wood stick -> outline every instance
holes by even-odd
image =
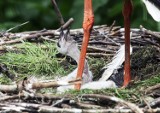
[[[48,113],[75,113],[75,112],[82,113],[109,113],[107,112],[112,113],[131,113],[133,112],[129,109],[110,109],[112,108],[108,109],[87,109],[71,108],[58,108],[50,106],[46,106],[37,104],[25,103],[4,103],[2,104],[1,102],[0,106],[1,106],[0,108],[2,112],[6,110],[10,110],[10,112],[15,111],[20,112],[24,111],[29,112],[33,111],[32,112]],[[143,110],[144,112],[151,113],[156,113],[160,112],[160,108],[156,108],[151,110],[147,109],[140,109]]]
[[[67,28],[73,23],[74,19],[72,18],[70,18],[62,27],[62,29],[66,29]],[[60,31],[61,28],[60,28],[58,29],[56,30],[59,31]]]
[[[160,83],[158,84],[157,84],[146,89],[145,92],[146,94],[151,92],[156,89],[160,89]]]
[[[42,113],[48,113],[59,112],[63,113],[61,112],[66,113],[76,113],[74,112],[83,113],[133,113],[133,111],[129,109],[79,109],[75,108],[71,109],[63,108],[64,109],[51,107],[45,106],[41,106],[43,107],[40,107],[38,111]],[[147,109],[139,109],[142,111],[149,113],[156,113],[160,112],[160,108],[155,108],[157,109],[152,109],[152,111],[151,111]]]
[[[125,101],[119,98],[115,97],[108,96],[96,94],[86,94],[82,95],[82,97],[89,98],[97,98],[105,100],[110,100],[115,102],[120,103],[123,105],[125,105],[129,107],[130,109],[136,113],[143,113],[143,112],[139,107],[132,103],[128,102]]]
[[[115,19],[109,29],[108,34],[110,34],[112,30],[115,25],[116,22]]]
[[[56,0],[51,0],[54,7],[56,13],[60,22],[61,26],[65,24],[63,23],[65,23],[61,13],[57,5]]]
[[[90,109],[102,109],[104,108],[98,105],[95,105],[87,103],[78,102],[75,104],[81,108]]]
[[[37,38],[43,36],[49,36],[47,35],[52,36],[54,36],[56,31],[57,33],[60,29],[61,28],[58,29],[53,32],[54,31],[42,32],[38,33],[29,35],[30,34],[27,34],[23,35],[23,34],[16,37],[22,36],[20,38],[8,41],[1,42],[0,45],[1,47],[3,45],[16,43],[24,41],[28,39]],[[66,28],[73,22],[73,18],[70,18],[62,27],[64,30]]]
[[[25,97],[23,93],[21,93],[17,95],[8,96],[0,97],[0,102],[3,101],[11,100],[16,99],[17,99]]]
[[[141,25],[140,27],[141,31],[145,33],[146,34],[154,36],[156,39],[160,41],[160,35],[158,35],[151,31],[146,29]]]
[[[105,49],[104,48],[100,48],[91,46],[88,46],[88,50],[98,51],[102,51],[108,53],[116,53],[114,51]]]
[[[81,83],[81,80],[79,79],[75,79],[77,80],[68,81],[64,82],[66,81],[60,81],[46,82],[48,83],[43,82],[29,83],[24,84],[23,81],[18,83],[19,84],[9,85],[0,85],[0,91],[3,92],[19,92],[25,89],[28,91],[30,91],[32,89],[37,89],[48,88],[52,87],[52,88],[60,86],[68,85],[72,85],[77,83]]]
[[[110,54],[100,53],[88,53],[87,51],[87,56],[96,57],[94,58],[107,57],[114,56],[114,54]]]

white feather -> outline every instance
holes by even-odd
[[[115,83],[116,82],[114,82],[110,80],[106,81],[95,81],[87,83],[83,85],[82,85],[81,89],[88,89],[97,90],[109,88],[116,88],[117,87]]]
[[[75,80],[77,75],[77,72],[78,68],[77,68],[74,70],[66,76],[59,79],[61,81],[68,81]],[[82,76],[83,78],[82,79],[82,83],[84,83],[91,82],[93,77],[92,72],[90,70],[86,70],[86,68],[84,69],[88,72],[85,73],[84,71]]]
[[[97,90],[111,88],[117,88],[116,84],[114,84],[116,83],[110,80],[106,81],[94,81],[84,84],[82,84],[81,89],[88,89]],[[74,89],[74,85],[71,85],[67,86],[62,86],[57,88],[57,93],[60,94],[65,92],[66,91],[73,90]]]
[[[58,87],[56,93],[60,94],[70,90],[72,89],[73,90],[74,89],[74,85],[71,85],[67,86],[62,86]]]
[[[147,9],[149,13],[153,18],[155,21],[159,22],[160,20],[160,10],[152,3],[147,0],[142,0],[146,6]]]
[[[108,64],[106,64],[108,65],[103,68],[107,68],[106,69],[102,75],[102,77],[98,80],[101,81],[105,81],[111,76],[114,71],[115,70],[119,69],[123,62],[124,62],[125,58],[125,45],[122,45],[119,50],[118,50],[116,54],[113,58],[112,62],[111,62]],[[130,45],[130,55],[132,52],[132,48]]]

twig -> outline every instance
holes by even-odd
[[[158,84],[157,84],[146,89],[145,92],[146,94],[151,92],[156,89],[159,89],[160,87],[160,83]]]
[[[52,42],[57,43],[58,41],[51,39],[47,37],[41,36],[40,38],[45,40],[48,41]]]
[[[160,35],[158,35],[151,31],[146,29],[141,25],[140,28],[140,30],[146,34],[154,36],[156,39],[160,41]]]
[[[116,53],[114,51],[101,48],[90,46],[88,46],[88,50],[93,50],[95,53],[95,51],[99,51],[109,53],[113,53],[111,54]]]
[[[79,109],[75,108],[69,109],[65,108],[61,109],[62,108],[56,108],[44,106],[42,106],[41,108],[40,106],[39,112],[48,113],[58,112],[65,113],[76,113],[74,112],[81,113],[132,113],[134,112],[129,109]],[[145,112],[148,113],[156,113],[160,112],[160,108],[155,108],[157,109],[152,109],[152,111],[151,111],[147,109],[143,110],[145,109],[140,109],[140,110]]]
[[[50,95],[51,94],[47,94],[35,93],[34,95],[35,99],[43,99],[41,98],[45,99],[56,100],[58,100],[62,98],[70,98],[66,96],[61,97],[63,96],[56,96],[52,94]]]
[[[39,112],[46,113],[51,113],[55,112],[62,113],[130,113],[131,111],[132,110],[126,109],[79,109],[75,108],[69,109],[65,108],[61,109],[61,108],[50,107],[42,106],[41,108],[40,106]]]
[[[100,33],[100,35],[102,35],[106,38],[108,39],[116,45],[120,46],[119,45],[121,44],[115,42],[115,41],[108,37],[109,36],[101,33],[100,32],[101,31],[99,31],[95,29],[93,30],[98,31],[98,33]]]
[[[115,25],[116,22],[115,19],[109,29],[108,34],[110,34],[112,30]]]
[[[61,99],[56,101],[56,103],[52,104],[52,106],[56,106],[63,103],[65,100],[66,99],[62,98]]]
[[[77,80],[65,81],[58,81],[50,82],[44,83],[46,82],[40,82],[29,84],[27,84],[26,89],[29,89],[27,90],[32,89],[37,89],[48,88],[53,87],[51,88],[61,86],[72,85],[77,83],[81,83],[80,79],[75,79]]]
[[[2,42],[1,41],[0,46],[7,44],[11,44],[20,42],[24,41],[28,39],[37,38],[43,36],[54,36],[56,31],[57,33],[60,29],[61,28],[57,29],[57,30],[53,32],[54,31],[42,32],[30,35],[28,34],[23,35],[21,38],[8,41]],[[62,26],[63,28],[64,29],[68,27],[73,21],[73,18],[70,19]],[[19,37],[18,35],[17,37]]]
[[[63,108],[67,108],[71,109],[72,107],[70,105],[62,103],[61,106]]]
[[[11,93],[17,92],[17,85],[15,84],[13,85],[0,85],[0,91],[3,92],[10,92],[8,93],[13,92]]]
[[[106,45],[117,46],[117,44],[110,42],[106,42],[108,41],[104,42],[106,41],[89,41],[89,44],[95,44]]]
[[[19,25],[16,25],[16,26],[9,29],[4,33],[7,33],[16,28],[20,27],[29,23],[29,21],[28,21],[26,22],[25,22]]]
[[[100,106],[87,103],[78,102],[75,104],[81,108],[90,109],[101,109],[99,108],[103,109],[104,108]]]
[[[132,103],[128,102],[125,101],[121,99],[116,97],[112,97],[103,95],[95,94],[86,94],[82,95],[82,97],[89,98],[97,98],[105,100],[110,100],[115,102],[120,103],[124,105],[127,105],[130,109],[136,113],[143,113],[143,112],[139,107]]]
[[[102,57],[106,57],[113,56],[115,54],[111,54],[99,53],[87,53],[87,56],[91,56],[97,58]]]
[[[48,113],[76,113],[74,112],[79,113],[131,113],[133,112],[129,109],[86,109],[70,108],[57,108],[55,107],[42,105],[29,103],[4,103],[2,104],[1,102],[0,106],[1,106],[0,108],[3,113],[5,110],[9,110],[10,112],[14,111],[19,112],[24,112],[22,111],[29,112],[33,112]],[[151,111],[147,109],[140,109],[143,110],[144,112],[151,113],[156,113],[160,112],[160,108],[155,108],[157,109],[152,109],[152,111]]]
[[[54,33],[52,32],[41,32],[43,33],[39,33],[31,35],[24,36],[18,39],[10,40],[11,41],[2,42],[1,41],[0,46],[7,44],[11,44],[21,42],[28,39],[36,38],[42,36],[48,36],[49,35],[54,36]]]
[[[57,5],[56,0],[51,0],[54,7],[56,13],[60,22],[61,26],[65,24],[63,23],[65,23],[61,13]]]
[[[34,100],[35,99],[41,99],[41,100],[43,99],[48,100],[46,99],[51,100],[58,100],[62,98],[68,99],[70,97],[65,96],[61,97],[63,96],[56,96],[52,94],[52,95],[47,94],[35,93],[34,96],[30,97],[30,95],[28,95],[28,101],[30,99]],[[24,93],[20,93],[16,95],[8,96],[0,97],[0,102],[3,101],[11,100],[15,99],[19,99],[25,97]]]
[[[64,82],[66,81],[60,81],[46,82],[48,83],[42,82],[30,83],[26,83],[26,81],[24,85],[24,81],[17,83],[19,84],[11,85],[0,85],[0,91],[3,92],[18,92],[24,89],[27,89],[25,90],[30,91],[32,89],[39,89],[46,88],[55,87],[67,85],[72,85],[76,83],[81,83],[80,79],[75,79],[77,80],[68,81]]]
[[[73,23],[74,19],[72,18],[70,18],[62,27],[62,29],[66,29],[67,28]],[[61,28],[60,28],[58,29],[56,30],[59,31],[60,31]]]
[[[156,44],[155,42],[150,40],[144,39],[146,42],[150,42],[149,43],[158,47],[160,47],[160,46],[157,42]]]
[[[14,46],[7,46],[3,45],[5,46],[0,46],[0,51],[5,51],[14,50],[18,47]]]
[[[0,98],[0,102],[3,101],[11,100],[16,99],[23,97],[24,97],[24,94],[22,92],[21,94],[10,96],[5,96]]]
[[[150,105],[145,98],[142,98],[145,103],[149,109],[149,110],[153,110],[152,109]]]

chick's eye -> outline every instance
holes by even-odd
[[[58,41],[57,45],[60,49],[60,45]]]

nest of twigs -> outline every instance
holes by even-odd
[[[53,81],[47,82],[41,82],[37,81],[31,82],[26,78],[21,81],[11,85],[1,85],[0,92],[2,92],[0,98],[0,110],[4,112],[47,112],[45,113],[54,112],[67,112],[71,113],[80,112],[96,112],[100,113],[109,112],[117,113],[115,112],[135,112],[139,113],[146,112],[160,112],[160,105],[159,107],[160,99],[160,83],[160,78],[158,74],[160,73],[160,32],[149,31],[142,27],[139,29],[131,29],[132,35],[131,40],[131,44],[133,47],[133,51],[131,65],[132,73],[134,80],[133,84],[131,84],[131,87],[124,89],[108,89],[97,91],[85,90],[78,92],[71,91],[62,95],[52,94],[45,93],[47,94],[38,93],[33,90],[51,87],[55,87],[59,86],[58,82]],[[114,56],[120,45],[124,44],[124,29],[119,26],[114,26],[114,24],[110,26],[104,25],[98,26],[94,26],[92,31],[88,49],[87,56],[97,59],[101,57],[111,60],[110,59]],[[17,33],[2,33],[1,37],[0,50],[2,55],[9,51],[14,51],[19,48],[15,44],[20,43],[23,41],[28,41],[34,43],[43,43],[44,41],[53,42],[57,42],[60,33],[56,30],[44,30],[40,31],[36,31]],[[83,35],[83,29],[75,29],[71,31],[71,35],[75,37],[75,39],[79,46],[81,46]],[[14,81],[15,81],[15,75],[8,70],[7,69],[7,64],[1,64],[1,69],[0,71],[6,75]],[[74,80],[66,83],[73,84],[80,81]],[[33,87],[26,90],[26,86],[30,83]]]

